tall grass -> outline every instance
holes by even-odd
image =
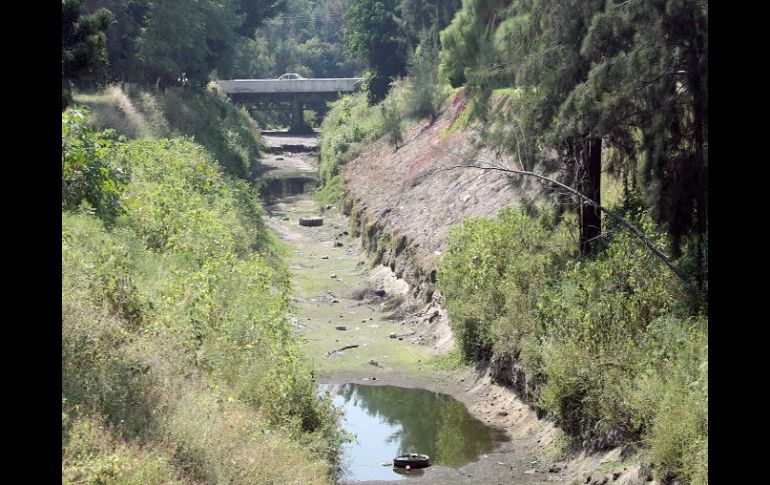
[[[62,216],[62,466],[64,482],[170,483],[179,482],[254,483],[327,483],[335,478],[337,450],[343,437],[337,426],[338,417],[329,402],[316,396],[311,374],[300,354],[287,314],[289,307],[287,271],[263,221],[256,195],[245,183],[225,175],[208,152],[188,139],[117,140],[97,158],[85,156],[81,145],[98,144],[104,134],[74,127],[63,137],[63,165],[76,167],[63,179],[63,192],[73,185],[66,177],[78,177],[80,172],[119,160],[130,168],[130,180],[110,194],[119,204],[115,214],[106,219],[91,209],[86,197],[65,207]],[[76,126],[87,117],[73,109],[63,113],[63,123]],[[89,189],[97,194],[104,184],[93,184]],[[74,133],[80,133],[79,145],[73,144]]]
[[[245,109],[236,107],[225,99],[216,90],[193,87],[170,87],[161,92],[129,84],[119,86],[112,86],[98,93],[74,93],[74,102],[89,108],[91,121],[96,130],[111,129],[128,138],[148,138],[191,137],[206,148],[229,174],[242,178],[248,178],[258,168],[257,161],[264,147],[258,126]]]

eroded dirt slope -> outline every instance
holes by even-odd
[[[500,172],[458,166],[472,164],[511,166],[514,160],[496,157],[490,150],[476,148],[478,133],[471,129],[450,129],[465,107],[459,96],[431,125],[426,119],[413,126],[405,133],[403,145],[397,149],[383,139],[372,144],[344,168],[347,189],[354,202],[354,210],[362,210],[369,223],[378,223],[383,231],[397,238],[406,237],[405,244],[411,251],[413,263],[423,272],[429,274],[434,268],[436,258],[444,249],[449,228],[467,217],[493,217],[504,207],[521,203],[525,197],[532,197],[539,187],[525,191],[514,186],[506,175]]]

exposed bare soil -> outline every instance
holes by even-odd
[[[477,133],[472,130],[449,130],[461,111],[463,104],[458,102],[443,111],[432,125],[426,119],[406,130],[404,144],[397,149],[383,138],[373,143],[345,167],[345,177],[349,194],[370,219],[382,225],[385,231],[396,237],[406,236],[408,247],[414,248],[413,263],[426,272],[433,270],[436,257],[444,250],[449,228],[467,217],[492,217],[504,207],[519,204],[526,198],[534,196],[542,188],[538,185],[528,186],[527,190],[513,185],[504,173],[473,168],[453,168],[481,161],[509,168],[514,162],[509,159],[496,157],[491,151],[476,146]]]

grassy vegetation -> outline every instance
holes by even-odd
[[[289,322],[288,274],[276,245],[266,229],[255,193],[245,183],[225,175],[208,152],[188,139],[131,140],[88,129],[83,112],[69,110],[63,114],[62,313],[62,483],[326,483],[334,480],[338,446],[343,438],[337,426],[337,417],[329,402],[316,396],[313,381]]]
[[[129,84],[121,86],[112,86],[98,93],[74,93],[74,102],[89,108],[91,121],[95,129],[113,129],[119,134],[131,138],[167,138],[179,136],[191,137],[206,148],[228,173],[238,177],[245,178],[252,174],[258,157],[264,147],[258,126],[245,109],[236,107],[227,101],[213,89],[204,89],[192,87],[170,87],[161,92]]]
[[[343,195],[343,182],[341,174],[341,168],[344,164],[353,159],[368,142],[376,138],[382,134],[381,121],[379,112],[368,105],[366,93],[357,93],[352,95],[346,96],[335,102],[322,124],[322,134],[320,140],[319,169],[322,187],[316,194],[317,199],[323,203],[335,203],[341,200]]]
[[[451,371],[463,368],[463,366],[467,365],[467,362],[459,348],[454,347],[446,353],[442,354],[437,354],[433,356],[427,361],[427,365],[432,368],[439,371]]]
[[[579,259],[573,252],[568,221],[555,225],[549,217],[533,217],[521,210],[507,209],[495,221],[470,219],[452,231],[448,248],[437,273],[458,342],[466,358],[475,359],[507,355],[521,363],[527,376],[526,398],[555,418],[560,427],[581,444],[597,449],[635,442],[648,450],[657,478],[683,477],[690,483],[706,483],[708,447],[707,374],[708,361],[707,317],[689,313],[685,293],[672,273],[628,233],[608,228],[613,237],[603,252],[592,259]],[[629,212],[627,216],[632,218],[649,234],[656,234],[647,214]],[[665,246],[665,237],[657,234],[656,243]]]

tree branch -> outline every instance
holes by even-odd
[[[533,177],[543,182],[554,185],[575,195],[587,204],[597,208],[611,217],[625,227],[640,240],[675,274],[683,281],[687,284],[688,281],[685,275],[668,256],[637,227],[615,212],[607,208],[602,206],[573,188],[556,180],[534,172],[493,166],[471,165],[454,165],[456,166],[442,167],[432,172],[435,173],[463,168],[475,168],[483,170],[490,170],[513,174]]]

